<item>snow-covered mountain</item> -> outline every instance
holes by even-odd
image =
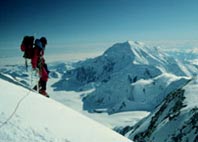
[[[106,111],[109,113],[112,113],[129,110],[151,110],[157,106],[163,99],[167,94],[182,86],[188,82],[189,78],[183,76],[190,76],[191,73],[182,63],[178,62],[171,57],[166,55],[158,50],[156,47],[148,47],[142,43],[127,41],[129,42],[119,43],[114,45],[104,52],[101,56],[83,61],[77,62],[74,66],[63,73],[62,79],[52,86],[57,90],[72,90],[79,91],[93,89],[90,93],[84,95],[83,101],[84,103],[84,109],[90,111],[88,112],[93,112],[101,110]]]
[[[131,142],[128,139],[115,132],[88,118],[63,105],[48,98],[42,96],[23,87],[18,84],[13,84],[16,82],[8,77],[1,74],[0,83],[0,88],[1,92],[0,97],[0,141],[3,142],[60,142],[89,142],[87,141],[96,142]]]
[[[166,116],[170,118],[173,116],[175,121],[174,128],[181,119],[176,117],[181,115],[176,110],[181,101],[177,101],[179,99],[173,99],[179,95],[174,95],[170,98],[171,94],[178,94],[173,92],[179,90],[191,80],[191,76],[195,75],[197,71],[197,66],[184,64],[160,51],[158,48],[145,45],[143,43],[127,41],[129,42],[115,44],[98,57],[77,62],[56,62],[52,64],[48,64],[51,72],[48,84],[48,91],[53,99],[82,113],[112,128],[116,126],[127,126],[125,127],[117,127],[115,130],[135,141],[140,141],[142,135],[146,138],[141,141],[153,140],[154,136],[157,141],[164,133],[168,140],[173,139],[167,136],[164,132],[165,128],[161,126],[171,129],[172,121],[166,126],[166,119],[162,118]],[[12,141],[16,137],[16,141],[26,140],[39,141],[78,141],[76,137],[81,129],[86,128],[87,131],[80,132],[85,136],[91,128],[83,125],[82,123],[89,125],[87,121],[85,122],[78,119],[72,119],[76,122],[74,124],[67,115],[73,112],[66,111],[66,115],[62,105],[38,95],[34,93],[32,93],[23,99],[30,103],[25,105],[23,100],[19,107],[24,105],[29,111],[22,109],[22,113],[15,115],[8,124],[10,132],[0,128],[0,137]],[[7,65],[0,68],[0,72],[9,74],[7,77],[0,74],[0,77],[18,85],[17,87],[9,84],[5,85],[1,88],[13,96],[13,92],[18,92],[15,99],[8,95],[2,91],[4,95],[0,95],[0,120],[0,126],[12,111],[7,112],[1,112],[2,108],[14,108],[10,101],[15,102],[19,101],[26,93],[20,89],[15,89],[21,86],[26,87],[32,87],[34,79],[38,80],[38,78],[32,78],[31,72],[25,72],[24,65]],[[70,133],[67,128],[62,127],[64,121],[60,118],[56,121],[60,121],[57,126],[51,125],[56,119],[55,115],[62,116],[66,125],[72,130],[77,129],[75,134],[70,136],[63,136],[63,131]],[[35,109],[40,109],[40,98],[47,100],[53,106],[48,106],[44,100],[44,107],[36,113],[32,113],[34,116],[29,113],[39,100],[38,108]],[[165,98],[167,109],[168,114],[162,112],[159,107],[163,106]],[[147,111],[154,112],[134,126],[132,126],[142,118],[148,115]],[[180,134],[176,129],[169,136],[173,135],[178,138]],[[37,120],[44,119],[48,121],[41,120],[45,126],[49,125],[49,127],[42,127]],[[193,101],[198,100],[194,97],[188,99],[188,105]],[[61,134],[52,130],[61,127]],[[34,118],[39,112],[39,118],[35,120],[30,119],[29,117]],[[34,105],[28,100],[33,98]],[[2,100],[8,100],[8,105]],[[146,110],[142,113],[136,110]],[[192,91],[194,87],[191,85],[190,90]],[[12,87],[14,91],[7,89]],[[102,138],[96,140],[104,141]],[[189,124],[185,120],[184,124]],[[155,128],[159,128],[159,133]],[[0,83],[5,84],[3,80]],[[59,107],[62,113],[60,115]],[[98,112],[96,113],[87,113],[89,112]],[[159,118],[158,122],[153,122],[158,119]],[[40,115],[42,113],[47,116]],[[29,124],[29,120],[33,122]],[[98,132],[94,132],[93,136]],[[85,137],[84,141],[88,141]],[[12,77],[8,78],[10,74]],[[163,119],[165,121],[159,122]],[[183,119],[181,122],[183,126]],[[79,127],[75,128],[77,124]],[[74,136],[76,139],[72,140]],[[25,125],[23,121],[25,119]],[[103,137],[101,133],[100,137]],[[47,118],[52,118],[52,120]]]
[[[130,127],[129,126],[122,128],[116,130],[133,140],[138,142],[143,141],[141,142],[146,142],[150,141],[155,142],[171,142],[169,141],[178,142],[197,142],[198,138],[198,97],[197,93],[198,91],[198,84],[196,79],[192,81],[184,87],[180,88],[173,92],[168,95],[164,100],[149,116],[145,118],[135,125],[136,126]]]

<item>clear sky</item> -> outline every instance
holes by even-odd
[[[86,45],[92,46],[97,45],[101,45],[112,42],[120,42],[130,40],[141,40],[139,41],[148,40],[198,40],[198,0],[0,0],[0,49],[2,54],[4,48],[16,48],[20,43],[24,35],[33,35],[37,37],[44,36],[48,38],[48,44],[52,49],[57,47],[76,46],[86,47]]]

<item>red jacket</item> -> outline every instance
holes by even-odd
[[[38,68],[39,70],[39,74],[41,78],[41,80],[46,81],[48,80],[48,74],[45,68],[44,67],[45,61],[43,55],[44,57],[44,51],[40,49],[40,48],[36,46],[34,49],[34,52],[32,60],[31,58],[32,68],[34,69]]]

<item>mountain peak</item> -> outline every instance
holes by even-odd
[[[135,49],[138,48],[145,46],[144,45],[143,43],[136,41],[129,41],[128,39],[128,41],[120,43],[117,43],[112,46],[103,53],[107,55],[114,54],[121,56],[123,55],[125,56],[130,54],[133,55],[132,53],[132,49],[138,50],[142,50],[140,49]]]
[[[145,45],[140,42],[136,41],[127,41],[122,43],[117,43],[112,46],[104,52],[104,54],[98,57],[81,62],[76,63],[75,68],[65,73],[62,79],[57,83],[52,86],[57,88],[55,89],[66,90],[87,90],[93,87],[96,87],[91,84],[98,84],[95,90],[85,97],[83,99],[83,108],[91,112],[97,109],[103,108],[112,113],[129,110],[137,109],[137,105],[139,105],[139,109],[144,110],[152,109],[160,103],[159,101],[153,103],[151,97],[148,97],[148,94],[154,95],[152,96],[158,100],[164,97],[157,97],[164,92],[162,96],[166,96],[168,91],[172,90],[179,85],[180,85],[187,81],[180,78],[165,76],[160,77],[159,75],[163,75],[167,73],[171,73],[177,76],[186,76],[182,65],[179,66],[175,60],[158,51],[154,47]],[[138,84],[134,83],[141,79],[146,80]],[[150,88],[155,88],[159,91],[154,91]],[[145,86],[149,86],[147,87],[151,89],[146,89]],[[166,86],[168,89],[164,91]],[[142,105],[142,101],[144,101],[144,105]],[[66,81],[65,78],[70,78]],[[166,82],[169,80],[169,83]],[[140,99],[140,95],[142,96]]]

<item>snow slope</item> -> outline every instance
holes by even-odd
[[[94,121],[80,114],[61,104],[50,99],[37,94],[18,85],[9,82],[2,79],[0,79],[0,91],[1,89],[0,98],[0,141],[3,142],[41,142],[98,142],[129,142],[131,141],[124,137]]]
[[[138,123],[132,128],[126,127],[119,130],[117,129],[120,132],[131,139],[132,139],[137,142],[141,141],[145,142],[149,141],[156,142],[171,142],[169,141],[178,142],[197,142],[198,138],[198,94],[197,96],[198,88],[197,79],[195,79],[186,85],[187,86],[182,87],[171,93],[165,98],[163,102],[157,109],[146,118],[145,118]]]

